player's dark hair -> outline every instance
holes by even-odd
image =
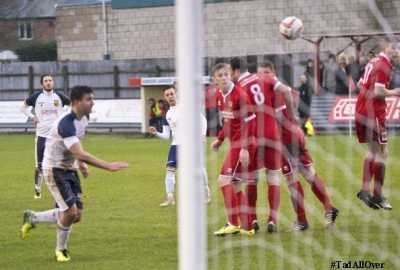
[[[274,66],[272,62],[268,60],[266,60],[259,64],[259,67],[266,68],[270,68],[271,70],[275,70]]]
[[[173,83],[172,85],[168,85],[164,87],[163,92],[163,93],[167,90],[172,88],[172,89],[176,90],[175,86]]]
[[[212,76],[210,77],[214,77],[215,73],[220,70],[224,68],[226,68],[229,66],[225,63],[219,63],[215,65],[212,69]]]
[[[85,86],[77,85],[72,88],[70,92],[70,97],[71,103],[75,101],[81,101],[83,98],[84,94],[92,94],[93,92],[91,87],[87,86]]]
[[[233,71],[237,70],[239,69],[242,74],[248,70],[248,64],[246,60],[244,58],[240,57],[235,57],[230,60],[230,65]]]
[[[40,79],[40,83],[42,86],[43,82],[44,77],[51,77],[52,79],[52,75],[50,74],[43,74]]]

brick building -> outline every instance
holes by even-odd
[[[0,33],[2,37],[0,41],[0,51],[7,49],[12,50],[22,45],[24,45],[30,42],[42,42],[55,40],[55,24],[56,20],[55,15],[55,8],[56,0],[4,0],[0,2]]]
[[[355,40],[362,41],[362,51],[377,50],[377,42],[372,38],[365,42],[365,36],[356,35],[387,32],[400,32],[400,1],[377,0],[375,7],[367,4],[365,0],[339,0],[335,1],[295,0],[282,1],[278,0],[244,0],[238,1],[204,0],[204,46],[206,70],[220,59],[235,56],[247,56],[249,62],[254,64],[266,59],[274,61],[278,69],[278,74],[288,75],[285,79],[290,81],[304,71],[305,62],[314,56],[315,45],[303,39],[292,41],[283,40],[278,31],[279,22],[287,16],[294,15],[300,18],[304,25],[304,36],[314,41],[325,35],[320,45],[321,59],[326,61],[329,53],[339,54],[341,52],[355,54],[354,40],[349,37],[336,37],[340,35],[354,35]],[[106,2],[106,12],[107,20],[103,21],[101,1],[86,3],[64,5],[60,3],[56,9],[57,17],[57,39],[59,60],[69,60],[73,61],[84,60],[102,60],[105,52],[105,43],[111,59],[175,59],[175,9],[172,0],[134,1],[113,0]]]
[[[229,57],[233,55],[258,55],[313,52],[313,45],[303,40],[289,41],[283,40],[278,34],[278,24],[285,16],[294,15],[302,19],[304,26],[304,34],[318,38],[321,35],[371,33],[394,30],[400,31],[400,1],[376,0],[377,7],[368,6],[365,0],[351,0],[325,1],[307,0],[289,1],[274,0],[210,1],[205,0],[204,8],[204,31],[205,53],[207,57]],[[143,7],[143,1],[129,1],[113,0],[106,3],[107,20],[107,36],[110,54],[112,59],[122,59],[171,58],[175,57],[175,11],[172,0],[149,1],[148,7]],[[96,4],[84,5],[58,5],[57,12],[57,34],[59,58],[74,60],[101,60],[104,49],[102,11],[101,1]],[[321,45],[321,51],[327,51],[338,52],[352,41],[348,38],[338,38],[325,40]],[[381,22],[373,15],[380,12],[385,22]],[[384,29],[387,25],[393,29]],[[159,5],[151,7],[155,3]]]

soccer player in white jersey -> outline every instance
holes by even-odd
[[[175,205],[174,197],[175,179],[175,173],[177,166],[177,145],[179,145],[178,122],[179,122],[178,103],[175,87],[174,85],[171,85],[164,88],[164,97],[170,107],[166,114],[163,116],[162,125],[163,126],[162,133],[158,132],[156,128],[152,126],[149,127],[149,133],[154,136],[156,136],[164,140],[168,140],[172,136],[172,143],[170,148],[166,165],[166,174],[165,183],[166,187],[167,197],[166,201],[160,204],[161,207],[163,207]],[[210,193],[208,185],[208,179],[206,170],[203,166],[202,172],[205,185],[206,203],[210,202]],[[201,114],[201,131],[205,139],[206,134],[207,124],[205,117]]]
[[[34,199],[41,199],[41,185],[43,177],[42,170],[42,164],[46,138],[48,135],[51,127],[54,122],[63,112],[63,107],[70,104],[70,101],[68,97],[61,93],[53,90],[54,84],[52,76],[48,74],[45,74],[41,76],[40,82],[42,86],[42,90],[34,93],[26,99],[20,109],[22,113],[23,113],[33,120],[36,126],[35,149],[35,172],[34,176],[35,186],[35,192]],[[34,107],[35,115],[27,108]]]
[[[45,181],[59,208],[49,210],[41,212],[35,212],[31,210],[24,211],[24,219],[21,234],[22,239],[26,238],[29,231],[36,226],[37,223],[56,223],[57,227],[56,248],[55,252],[57,260],[61,262],[71,260],[67,248],[67,242],[73,223],[77,223],[81,220],[83,209],[83,205],[81,200],[82,194],[82,188],[77,170],[79,168],[85,178],[89,175],[89,169],[86,164],[87,164],[113,172],[126,168],[128,164],[124,162],[115,162],[109,163],[98,158],[87,152],[82,148],[81,141],[85,134],[85,128],[88,123],[90,113],[94,104],[92,88],[85,86],[76,86],[71,89],[70,97],[72,106],[71,111],[58,119],[53,125],[47,138],[43,162],[43,172]]]

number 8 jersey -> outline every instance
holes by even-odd
[[[282,84],[278,80],[267,74],[252,74],[247,72],[241,75],[236,84],[247,92],[254,111],[256,115],[256,135],[258,143],[265,145],[264,139],[275,141],[279,141],[280,139],[277,125],[275,119],[275,104],[273,104],[275,89],[279,87]]]

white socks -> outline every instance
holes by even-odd
[[[60,250],[67,249],[67,241],[72,228],[72,225],[68,227],[61,224],[59,220],[57,223],[57,243],[56,250]]]
[[[57,223],[57,222],[59,219],[61,214],[60,209],[56,208],[54,209],[35,213],[32,220],[34,224],[39,223]]]
[[[166,187],[166,191],[168,195],[169,196],[172,192],[172,196],[173,196],[175,184],[175,172],[173,171],[166,171],[166,176],[165,181]]]

